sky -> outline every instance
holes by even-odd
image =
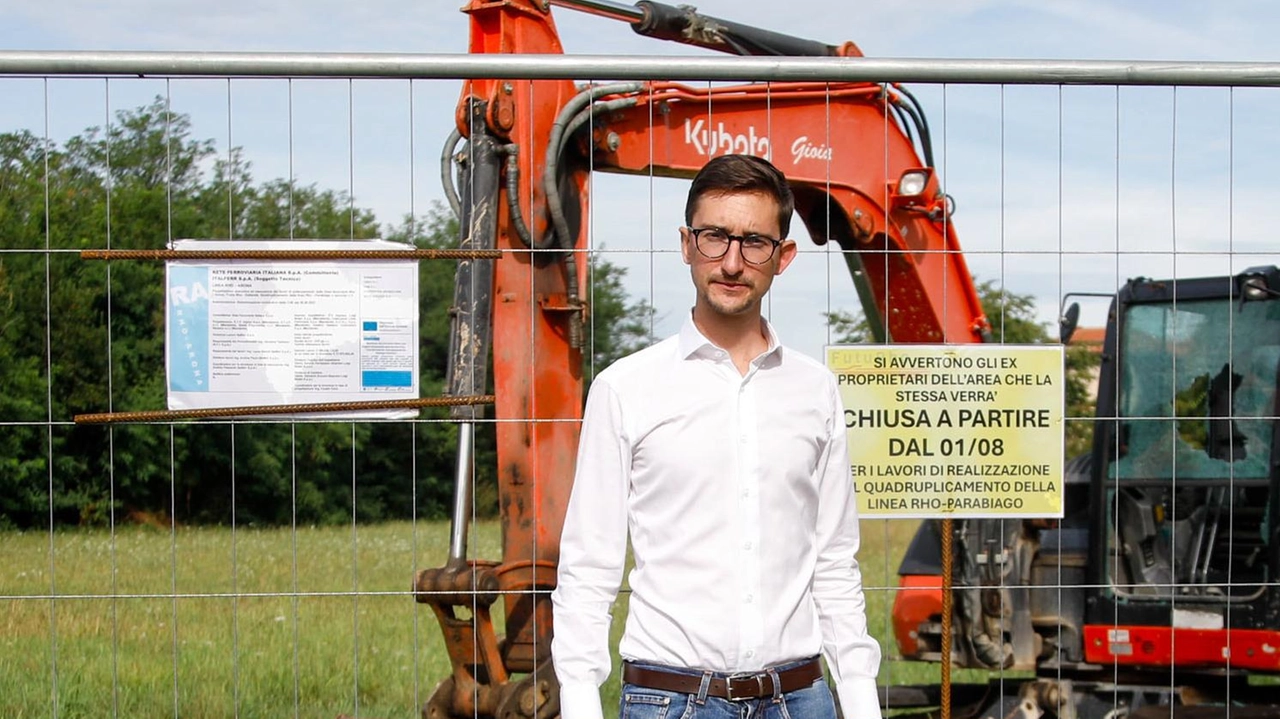
[[[954,222],[971,271],[1014,294],[1034,296],[1041,320],[1053,321],[1065,292],[1111,292],[1131,276],[1180,277],[1227,272],[1278,261],[1271,229],[1280,222],[1280,204],[1271,199],[1280,138],[1273,130],[1280,108],[1278,89],[911,85],[929,115],[943,188],[956,202]],[[460,81],[206,80],[0,78],[0,132],[25,127],[61,140],[161,94],[192,119],[196,137],[213,139],[222,153],[239,146],[259,181],[290,176],[300,183],[347,190],[388,224],[443,199],[437,157],[453,122]],[[835,45],[851,39],[869,56],[888,58],[1002,58],[1280,62],[1280,7],[1268,2],[1130,2],[1014,0],[861,0],[854,2],[710,0],[696,4],[702,13]],[[467,51],[468,21],[457,0],[339,2],[320,0],[194,2],[190,0],[46,0],[10,3],[0,14],[0,50],[120,50],[458,53]],[[626,287],[658,309],[653,330],[658,337],[675,332],[692,300],[688,274],[676,253],[686,182],[599,174],[592,178],[591,245],[627,271]],[[831,339],[822,313],[858,306],[852,285],[839,258],[810,242],[798,221],[793,232],[803,254],[774,285],[767,311],[785,342],[816,356]],[[552,12],[568,54],[707,55],[705,51],[637,36],[624,24],[556,7]],[[1101,325],[1105,308],[1085,307],[1083,324]]]

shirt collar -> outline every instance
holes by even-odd
[[[688,359],[698,354],[715,351],[722,350],[702,334],[693,321],[693,314],[691,310],[681,328],[678,337],[679,356],[683,359]],[[776,354],[780,359],[782,347],[772,326],[763,316],[761,320],[765,336],[768,341],[768,348],[755,361],[761,362],[766,358]]]

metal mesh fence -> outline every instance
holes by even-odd
[[[6,375],[0,398],[0,605],[0,702],[18,716],[408,716],[419,712],[452,668],[437,617],[412,598],[415,572],[443,565],[459,541],[451,526],[458,419],[429,407],[412,420],[220,418],[85,425],[75,415],[163,409],[164,271],[157,263],[84,260],[81,250],[161,249],[180,239],[393,239],[436,250],[457,245],[457,227],[440,179],[463,77],[686,78],[699,91],[733,80],[780,86],[792,80],[908,82],[930,124],[934,162],[964,258],[983,293],[996,342],[1054,341],[1066,295],[1083,304],[1076,345],[1102,355],[1111,299],[1133,277],[1157,278],[1148,293],[1186,287],[1124,317],[1133,347],[1148,341],[1151,354],[1091,375],[1066,420],[1078,483],[1099,463],[1112,468],[1038,543],[1021,576],[992,569],[977,600],[1003,640],[1036,642],[1037,668],[967,669],[956,681],[1018,688],[1034,676],[1071,681],[1091,666],[1118,688],[1089,695],[1100,715],[1123,716],[1143,705],[1199,701],[1183,693],[1183,670],[1201,668],[1227,701],[1246,702],[1280,670],[1266,633],[1280,607],[1272,540],[1276,510],[1277,284],[1255,297],[1233,284],[1221,303],[1192,280],[1278,264],[1271,229],[1280,217],[1270,189],[1280,145],[1268,119],[1280,112],[1276,67],[1216,64],[763,62],[659,60],[324,56],[234,56],[220,63],[189,55],[11,53],[0,56],[0,154],[0,361]],[[622,176],[590,164],[585,255],[588,305],[616,301],[614,324],[586,326],[587,376],[618,353],[676,332],[691,299],[677,241],[687,184],[658,167]],[[800,259],[774,286],[765,310],[787,344],[814,356],[858,330],[860,301],[843,248],[795,223]],[[890,687],[937,684],[939,666],[905,659],[893,624],[901,560],[920,522],[864,519],[862,560],[871,626],[886,651],[879,682]],[[463,545],[469,557],[497,560],[504,547],[495,453],[499,427],[565,422],[491,412],[479,421]],[[453,263],[421,261],[422,396],[443,392]],[[1036,638],[1013,639],[1009,591],[1034,594],[1028,613],[1081,600],[1101,638],[1047,616],[1029,616]],[[1203,655],[1194,633],[1126,634],[1136,605],[1167,630],[1236,631],[1241,663]],[[826,137],[796,137],[766,113],[758,129],[777,157],[823,151],[834,135],[868,130],[829,124]],[[962,529],[974,560],[1021,535],[1026,524],[1010,520]],[[711,116],[705,125],[665,134],[711,157],[722,140]],[[1157,469],[1131,469],[1144,445],[1160,456]],[[1136,665],[1145,670],[1141,692],[1123,688]],[[1088,442],[1100,430],[1113,439],[1097,452]],[[956,636],[972,644],[983,632],[968,626]],[[1116,398],[1095,417],[1094,399]]]

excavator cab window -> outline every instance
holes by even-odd
[[[1117,592],[1134,597],[1167,597],[1191,584],[1191,592],[1245,598],[1261,590],[1250,582],[1266,582],[1271,499],[1270,474],[1276,447],[1277,382],[1280,371],[1280,301],[1243,302],[1225,296],[1217,299],[1135,304],[1126,307],[1119,340],[1118,443],[1107,470],[1108,506],[1114,507],[1116,553],[1111,573]]]
[[[1222,480],[1266,477],[1270,463],[1280,351],[1280,302],[1236,304],[1224,299],[1220,301],[1179,303],[1176,308],[1171,305],[1136,305],[1129,307],[1120,344],[1122,354],[1118,416],[1127,429],[1109,475],[1119,480],[1170,479]]]

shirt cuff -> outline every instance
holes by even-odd
[[[857,677],[848,679],[837,684],[837,694],[844,719],[880,719],[881,714],[878,696],[878,691],[874,678],[866,677]]]
[[[560,684],[561,719],[603,719],[602,706],[598,687],[590,682],[571,682]]]

